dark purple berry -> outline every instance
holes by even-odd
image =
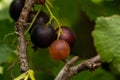
[[[51,26],[50,25],[48,26],[44,24],[35,24],[32,29],[31,34],[31,40],[33,44],[37,47],[41,48],[45,48],[49,47],[51,43],[55,40],[56,40],[57,36],[57,34],[55,32],[54,28]]]
[[[45,12],[41,11],[37,17],[34,23],[36,24],[47,23],[49,21],[49,17],[48,16]],[[31,11],[29,14],[28,18],[28,22],[31,22],[35,16],[37,12],[35,12]]]
[[[17,21],[19,17],[23,7],[24,7],[25,0],[13,0],[10,5],[9,12],[9,13],[11,17],[14,21]]]
[[[76,40],[76,36],[74,32],[69,28],[65,26],[63,26],[61,27],[63,32],[60,37],[60,39],[65,40],[67,43],[68,41],[68,43],[70,47],[70,48],[74,48],[73,47],[75,44]],[[59,29],[58,27],[56,30],[56,33],[58,33]]]

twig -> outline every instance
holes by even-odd
[[[19,18],[17,22],[16,23],[16,33],[18,36],[18,44],[19,42],[18,47],[20,62],[20,67],[22,72],[24,72],[28,70],[29,68],[27,59],[26,50],[26,44],[24,34],[24,24],[26,23],[28,14],[29,14],[30,10],[32,6],[37,0],[26,0],[25,3],[24,8],[23,8]]]
[[[55,79],[56,80],[68,80],[74,75],[75,75],[84,70],[91,70],[89,71],[94,70],[98,67],[101,66],[100,56],[98,55],[90,59],[83,61],[80,63],[74,66],[71,66],[78,60],[78,56],[77,58],[76,56],[66,63],[66,64],[61,70]]]

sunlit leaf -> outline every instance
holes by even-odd
[[[115,69],[119,72],[120,72],[120,67],[119,69],[120,65],[120,16],[116,15],[109,17],[101,17],[97,18],[96,22],[95,29],[93,32],[93,36],[96,48],[97,48],[98,53],[101,57],[101,60],[104,62],[111,62],[111,63]]]
[[[3,74],[3,69],[4,69],[1,65],[0,67],[0,74]]]
[[[6,19],[10,19],[9,12],[9,6],[12,0],[4,0],[0,1],[0,20]]]

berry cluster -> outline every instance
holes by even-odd
[[[70,53],[70,49],[74,47],[76,40],[76,36],[74,32],[69,28],[65,26],[60,26],[56,29],[53,28],[53,25],[51,25],[51,21],[50,21],[52,18],[50,14],[50,18],[45,12],[41,11],[40,11],[33,24],[29,32],[30,32],[30,35],[31,41],[35,47],[40,48],[45,48],[49,47],[49,51],[52,58],[56,60],[62,60],[66,58],[67,58]],[[15,21],[17,21],[20,15],[20,14],[25,2],[25,0],[13,0],[10,7],[10,10],[9,10],[11,18]],[[28,23],[31,23],[37,13],[36,11],[30,11],[28,17]],[[47,3],[45,0],[40,0],[39,5],[41,4],[44,5]],[[55,20],[57,19],[54,16]],[[46,7],[48,8],[48,4]],[[57,23],[59,22],[57,21],[56,21]]]

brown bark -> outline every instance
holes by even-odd
[[[101,66],[100,56],[98,55],[90,59],[83,61],[80,63],[74,66],[72,65],[75,64],[75,63],[79,58],[76,56],[71,59],[72,60],[67,61],[66,65],[63,67],[55,79],[56,80],[70,80],[70,78],[74,75],[75,75],[84,70],[91,70],[89,71],[94,70],[98,67]]]
[[[20,67],[22,72],[24,72],[28,70],[29,68],[27,59],[26,50],[26,45],[24,33],[24,24],[26,23],[27,19],[27,17],[33,4],[37,1],[35,0],[26,0],[25,3],[24,8],[23,8],[19,18],[17,22],[16,23],[16,27],[15,25],[16,31],[17,36],[18,34],[18,47],[20,62]]]

